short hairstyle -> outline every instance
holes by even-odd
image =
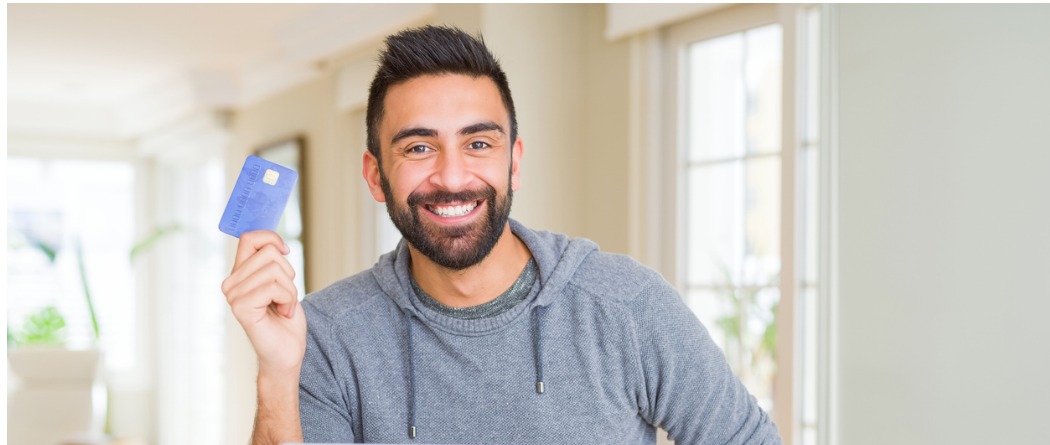
[[[367,136],[367,148],[377,159],[381,159],[378,131],[384,112],[384,102],[387,91],[392,86],[425,75],[460,74],[476,78],[484,76],[490,78],[498,88],[503,103],[509,114],[511,144],[516,140],[518,130],[515,111],[507,78],[499,63],[485,45],[482,36],[474,37],[454,27],[428,25],[423,27],[405,30],[385,39],[386,48],[379,56],[380,65],[370,86],[366,116]]]

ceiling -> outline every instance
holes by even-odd
[[[79,135],[125,139],[135,137],[175,117],[171,109],[234,108],[256,101],[317,74],[317,62],[376,39],[406,24],[415,23],[433,13],[433,5],[301,4],[8,4],[8,133]],[[160,112],[153,119],[143,119],[143,113]]]

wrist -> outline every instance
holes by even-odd
[[[299,413],[299,372],[267,372],[261,369],[257,377],[257,390],[258,402],[252,445],[273,445],[291,442],[302,442],[302,436]]]
[[[283,394],[298,393],[299,381],[300,376],[298,369],[294,370],[272,370],[260,369],[257,376],[257,387],[260,398],[267,395],[278,396]]]
[[[293,382],[297,386],[299,381],[301,368],[301,360],[292,365],[275,365],[259,360],[257,371],[257,383],[263,383],[263,382],[275,384],[289,383]]]

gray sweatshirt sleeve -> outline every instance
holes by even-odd
[[[317,443],[338,442],[349,443],[355,441],[353,431],[349,406],[344,394],[343,387],[336,378],[337,371],[333,366],[328,349],[334,347],[329,338],[331,330],[331,321],[308,302],[304,301],[308,324],[305,355],[302,363],[300,385],[300,417],[304,441]]]
[[[781,444],[775,425],[730,369],[724,356],[704,327],[671,286],[661,281],[644,290],[642,295],[634,300],[632,312],[637,315],[636,322],[644,386],[639,402],[641,415],[652,424],[663,427],[677,444]]]

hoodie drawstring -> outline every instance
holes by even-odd
[[[405,311],[405,318],[407,334],[407,360],[409,379],[408,416],[408,437],[412,439],[416,438],[416,428],[415,424],[416,406],[416,378],[414,370],[413,358],[412,321],[412,313]]]
[[[541,307],[537,306],[532,309],[532,327],[533,329],[532,336],[534,352],[534,361],[536,372],[536,390],[538,394],[544,394],[543,368],[542,351],[541,332],[539,312]]]
[[[407,337],[407,368],[409,377],[408,400],[408,436],[411,440],[417,437],[416,417],[417,408],[416,391],[417,386],[413,356],[413,315],[405,310],[404,315]],[[536,377],[536,390],[537,394],[543,394],[545,390],[543,375],[542,342],[540,318],[539,313],[542,307],[536,306],[531,312],[532,336]]]

